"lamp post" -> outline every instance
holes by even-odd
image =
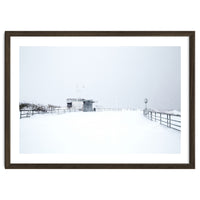
[[[146,98],[144,99],[145,107],[145,111],[147,108],[148,99]]]
[[[148,113],[147,108],[148,99],[146,97],[144,100],[145,105],[144,114],[145,115],[149,114]]]

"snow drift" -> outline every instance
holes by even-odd
[[[121,154],[144,153],[180,153],[180,143],[181,133],[175,130],[166,127],[159,124],[159,122],[154,122],[147,119],[143,116],[142,111],[116,111],[94,112],[74,112],[62,114],[47,114],[35,115],[29,118],[20,119],[20,153],[48,153],[81,154]]]

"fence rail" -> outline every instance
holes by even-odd
[[[40,110],[20,110],[20,118],[25,118],[30,117],[36,114],[42,114],[55,113],[60,114],[68,112],[75,112],[84,111],[81,109],[76,109],[70,108],[72,109],[64,108],[56,108],[56,109]],[[118,109],[110,108],[95,108],[95,111],[99,112],[104,111],[121,111],[124,109],[116,108]],[[130,110],[135,110],[133,109],[127,109]]]
[[[143,114],[144,114],[145,117],[153,121],[159,121],[160,123],[160,124],[173,129],[179,131],[181,131],[181,115],[177,114],[168,113],[160,112],[149,110],[144,110]]]
[[[62,113],[69,112],[67,109],[63,108],[58,108],[60,109],[48,110],[20,110],[20,118],[25,118],[30,117],[36,114],[41,114],[56,113],[60,114]]]

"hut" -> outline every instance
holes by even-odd
[[[92,100],[84,100],[83,103],[83,111],[85,112],[89,112],[94,111],[93,106],[94,101]]]
[[[89,112],[94,111],[93,106],[94,101],[92,100],[83,99],[79,98],[68,98],[67,101],[67,106],[68,110],[73,111],[80,111]]]

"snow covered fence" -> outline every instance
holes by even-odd
[[[127,108],[129,109],[115,108],[98,108],[98,107],[94,109],[98,112],[111,111],[134,111],[137,109]]]
[[[20,110],[20,118],[25,118],[33,116],[31,115],[40,114],[55,113],[61,114],[62,113],[68,112],[70,111],[65,108],[57,108],[53,110]]]
[[[179,131],[181,131],[181,116],[180,114],[176,114],[164,112],[159,112],[151,110],[147,110],[143,112],[144,114],[144,116],[153,121],[159,121],[161,125],[163,125],[176,130]]]
[[[28,109],[20,110],[20,118],[25,118],[33,116],[31,115],[40,114],[44,114],[53,113],[51,114],[55,113],[60,114],[68,112],[81,112],[81,110],[73,109],[74,108],[69,109],[64,107],[62,108],[58,108],[43,110],[34,110]],[[109,108],[95,108],[96,113],[97,112],[114,111],[123,111],[123,109],[117,108],[119,109]],[[136,110],[134,109],[125,109],[128,110]]]
[[[46,111],[38,110],[20,110],[20,118],[26,118],[36,114],[41,114],[48,113]]]

